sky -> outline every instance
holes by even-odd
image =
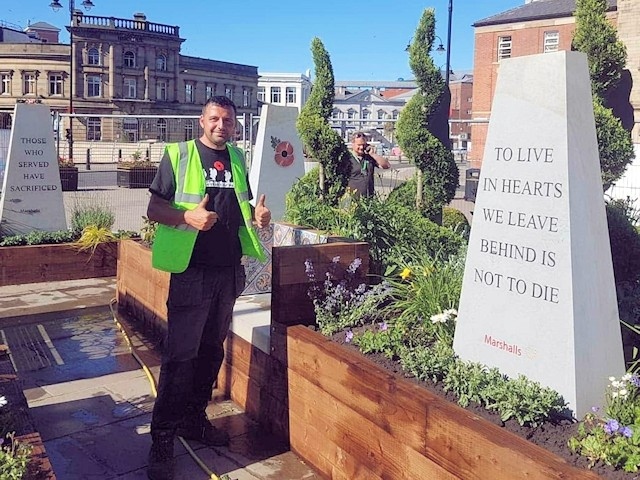
[[[180,37],[185,40],[180,53],[186,55],[256,66],[259,73],[273,72],[304,73],[309,69],[313,72],[313,62],[310,49],[311,40],[316,36],[322,41],[330,56],[336,80],[387,81],[413,78],[405,48],[411,40],[424,9],[434,7],[436,14],[436,33],[446,48],[449,0],[365,0],[340,1],[336,0],[228,0],[224,2],[196,0],[92,0],[95,6],[86,14],[91,15],[132,19],[135,12],[144,13],[150,22],[180,27]],[[452,0],[452,23],[450,66],[454,72],[471,71],[473,67],[474,22],[522,5],[525,0]],[[52,0],[3,0],[4,7],[0,13],[0,20],[24,28],[30,23],[44,21],[61,29],[60,41],[67,44],[70,38],[65,28],[70,22],[69,0],[59,0],[64,8],[55,13],[49,6]],[[435,39],[432,55],[436,66],[445,69],[447,54],[434,51],[440,41]],[[81,8],[82,0],[75,0],[76,9]]]

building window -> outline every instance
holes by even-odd
[[[558,51],[559,45],[559,31],[545,31],[544,34],[544,41],[543,52],[545,53],[554,52]]]
[[[188,103],[195,103],[195,98],[194,85],[191,83],[185,83],[185,102]]]
[[[335,120],[340,118],[340,112],[339,110],[334,108],[332,111],[331,118]]]
[[[163,80],[158,80],[156,83],[156,100],[161,101],[166,101],[167,99],[167,82]]]
[[[361,112],[362,119],[369,119],[371,118],[371,114],[369,110],[365,109]]]
[[[23,95],[36,95],[36,73],[23,73]]]
[[[50,96],[54,96],[58,95],[59,96],[63,95],[63,78],[61,73],[50,73],[49,76],[49,89],[48,93]]]
[[[257,97],[258,101],[265,102],[265,87],[258,87],[257,93]]]
[[[347,112],[347,118],[350,120],[352,120],[356,118],[356,114],[355,110],[351,109],[350,108]],[[355,123],[351,121],[348,122],[349,125],[353,125]]]
[[[296,91],[295,87],[286,87],[286,103],[290,104],[288,103],[295,104],[296,102]]]
[[[243,107],[250,107],[251,105],[251,90],[247,88],[243,87]]]
[[[233,86],[229,85],[225,85],[225,96],[230,99],[233,100],[233,96],[234,90]]]
[[[96,117],[88,117],[87,122],[87,140],[92,140],[97,141],[101,140],[101,122],[100,118]]]
[[[194,129],[193,120],[187,119],[186,121],[185,119],[184,132],[184,141],[186,141],[190,140],[194,138]]]
[[[124,118],[123,124],[123,128],[125,137],[125,140],[132,142],[138,141],[139,135],[138,133],[139,129],[138,119],[134,118]]]
[[[378,110],[377,112],[377,116],[378,120],[381,120],[385,118],[385,114],[384,110]]]
[[[10,95],[11,93],[11,75],[8,73],[4,73],[0,75],[0,94],[5,95]]]
[[[101,97],[101,79],[99,75],[87,75],[87,97]]]
[[[127,98],[134,99],[137,97],[136,92],[136,79],[134,78],[125,78],[124,81],[124,97]]]
[[[216,86],[216,84],[214,83],[212,84],[206,84],[205,89],[205,93],[206,99],[208,99],[214,96],[215,96]]]
[[[166,119],[158,119],[157,124],[158,140],[165,142],[167,141],[167,123]]]
[[[392,113],[392,118],[393,120],[397,120],[398,118],[399,112],[397,110],[393,110]]]
[[[134,52],[130,51],[126,51],[124,54],[124,66],[128,68],[134,68],[135,66],[135,56]]]
[[[161,54],[157,56],[156,61],[156,70],[161,71],[166,71],[167,69],[167,60],[166,56]]]
[[[512,36],[500,36],[498,39],[497,60],[499,61],[506,58],[510,58],[512,53]]]
[[[281,87],[271,87],[270,90],[270,102],[273,103],[281,103]]]
[[[89,65],[100,65],[100,56],[99,52],[97,48],[93,47],[94,48],[90,48],[87,52],[87,60]]]

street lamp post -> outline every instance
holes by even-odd
[[[74,87],[74,71],[75,67],[74,62],[73,32],[74,22],[75,0],[68,0],[69,7],[70,21],[69,34],[70,32],[70,62],[69,81],[70,85],[69,108],[69,128],[67,136],[69,148],[69,159],[73,159],[73,131],[72,122],[74,110],[73,109]],[[52,0],[49,6],[56,12],[63,8],[59,0]],[[82,5],[88,12],[94,5],[91,0],[82,0]]]
[[[452,15],[453,5],[453,0],[449,0],[448,5],[448,32],[447,37],[446,60],[445,86],[449,87],[450,71],[450,63],[451,41]]]

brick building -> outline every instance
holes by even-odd
[[[473,25],[475,29],[473,119],[472,129],[473,147],[469,153],[469,159],[474,166],[479,166],[483,156],[492,101],[500,61],[505,58],[544,53],[571,49],[571,43],[575,26],[575,0],[528,0],[524,5],[478,21]],[[634,110],[635,124],[632,134],[633,143],[640,144],[640,27],[640,3],[636,0],[608,0],[607,18],[617,27],[619,39],[626,45],[628,56],[627,68],[631,74],[634,86],[631,92],[631,104]]]

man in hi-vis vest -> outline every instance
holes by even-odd
[[[212,389],[224,358],[223,344],[228,332],[235,302],[245,286],[245,275],[241,260],[242,254],[265,259],[253,222],[260,228],[267,227],[272,219],[262,194],[253,212],[244,158],[241,151],[228,141],[235,135],[236,107],[228,97],[216,96],[209,99],[204,106],[199,121],[204,133],[199,139],[167,145],[156,176],[150,187],[151,196],[147,213],[150,220],[159,222],[152,253],[154,267],[171,273],[168,301],[168,330],[164,349],[157,396],[151,422],[152,445],[149,455],[148,477],[153,480],[172,479],[174,470],[173,445],[175,436],[196,440],[210,446],[222,446],[230,442],[228,433],[216,428],[209,422],[205,410],[211,398]]]

